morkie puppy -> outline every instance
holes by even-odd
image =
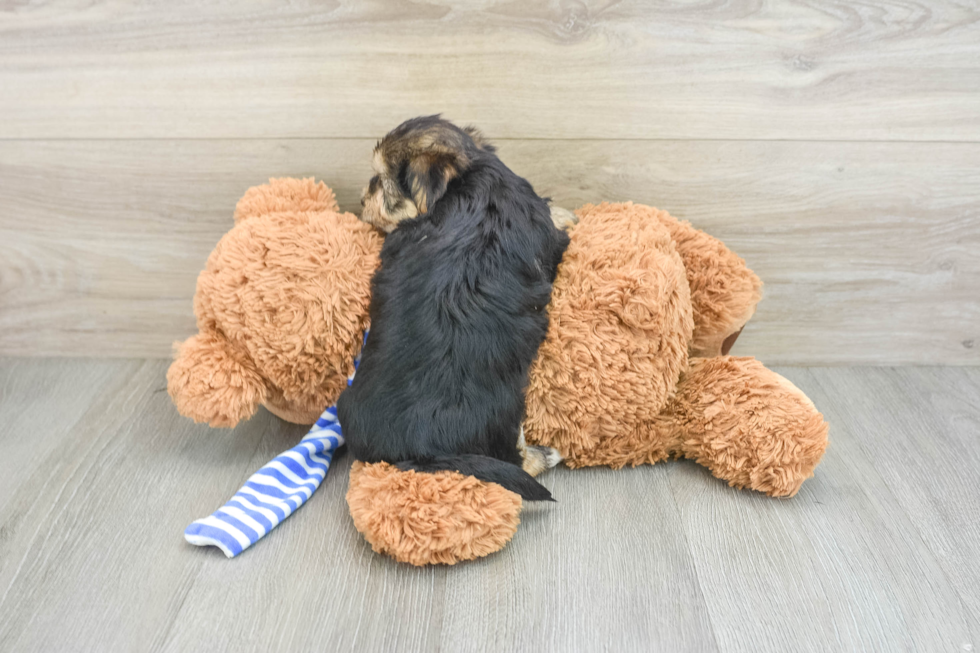
[[[399,468],[423,471],[454,471],[499,484],[529,500],[552,500],[550,492],[531,477],[561,460],[557,450],[525,445],[521,426],[529,368],[548,329],[547,308],[557,269],[569,241],[567,234],[553,224],[547,201],[536,194],[529,183],[506,167],[474,128],[461,129],[437,116],[410,119],[385,136],[374,150],[374,176],[364,194],[362,219],[389,233],[383,245],[380,267],[372,281],[371,328],[353,384],[338,399],[338,415],[348,447],[359,461],[395,463]]]

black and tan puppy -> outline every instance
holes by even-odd
[[[338,414],[349,448],[359,461],[396,463],[400,468],[427,471],[453,470],[499,484],[529,500],[551,500],[551,494],[530,475],[556,464],[561,457],[550,448],[524,446],[521,428],[528,371],[548,328],[547,307],[558,264],[568,244],[568,236],[553,225],[548,205],[527,182],[505,166],[474,129],[461,129],[437,116],[410,119],[385,136],[373,152],[376,175],[365,192],[363,219],[388,232],[381,254],[381,266],[372,281],[371,329],[354,382],[339,398]]]

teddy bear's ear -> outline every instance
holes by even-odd
[[[266,396],[267,390],[264,382],[250,361],[234,350],[226,340],[218,335],[203,333],[175,345],[175,359],[167,373],[168,391],[179,412],[197,422],[206,422],[213,427],[234,427],[241,420],[252,416]]]
[[[339,208],[333,191],[322,182],[315,182],[313,178],[298,179],[292,178],[271,178],[268,184],[253,187],[248,190],[236,206],[234,217],[237,224],[243,220],[279,212],[333,211],[338,212]]]

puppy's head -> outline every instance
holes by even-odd
[[[362,195],[363,210],[361,219],[387,232],[392,231],[401,221],[418,217],[431,211],[434,204],[442,197],[451,181],[465,172],[478,151],[494,151],[474,128],[461,129],[436,115],[411,119],[403,123],[386,135],[375,148],[372,162],[375,174]]]

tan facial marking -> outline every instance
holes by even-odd
[[[375,149],[373,153],[372,163],[372,167],[375,173],[380,174],[387,174],[388,170],[380,144]]]
[[[362,200],[363,206],[361,220],[370,224],[388,233],[394,230],[401,221],[417,217],[418,211],[411,199],[402,197],[398,199],[394,210],[389,206],[390,198],[386,198],[384,187],[379,187],[374,194],[368,195],[368,189],[365,189]]]

